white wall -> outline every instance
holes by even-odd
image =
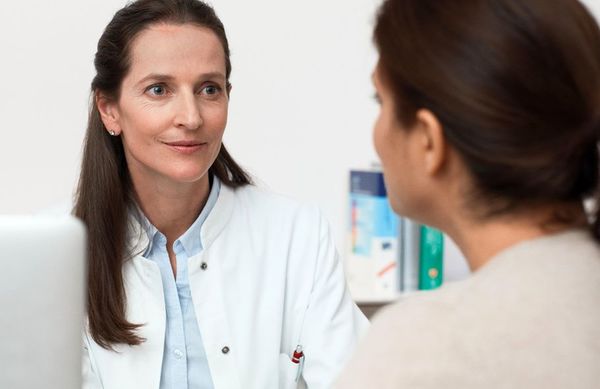
[[[93,74],[92,59],[94,48],[103,25],[108,21],[118,2],[112,5],[90,4],[80,1],[50,2],[39,0],[25,2],[11,1],[0,2],[0,11],[3,21],[0,25],[0,38],[2,86],[3,92],[0,96],[1,137],[0,146],[0,213],[14,213],[31,212],[69,198],[78,172],[80,146],[85,129],[89,85]]]
[[[312,0],[296,1],[274,0],[213,0],[213,4],[226,25],[232,51],[233,68],[230,119],[225,141],[233,155],[265,184],[274,190],[310,202],[319,204],[333,225],[339,247],[344,241],[347,181],[348,170],[353,167],[366,167],[377,159],[371,144],[371,130],[377,107],[372,100],[373,89],[369,79],[376,56],[371,44],[372,19],[379,0]],[[93,74],[93,56],[97,39],[114,12],[126,3],[122,0],[85,1],[67,0],[58,1],[30,0],[26,2],[10,1],[0,2],[0,15],[4,16],[0,28],[1,70],[3,92],[0,96],[1,137],[0,146],[0,213],[28,213],[69,200],[77,178],[81,144],[85,128],[90,84]],[[465,274],[465,265],[455,247],[450,244],[448,253],[450,278],[458,278]],[[600,0],[586,0],[596,14],[600,14]]]
[[[371,146],[371,126],[376,113],[369,76],[376,56],[370,42],[371,21],[377,0],[324,1],[312,0],[297,2],[274,0],[243,1],[239,0],[217,0],[212,2],[227,27],[232,53],[234,86],[225,141],[233,155],[264,185],[302,200],[319,204],[334,227],[336,237],[341,244],[345,220],[346,186],[348,168],[369,166],[376,158]],[[4,77],[4,92],[0,97],[0,114],[3,120],[0,148],[0,213],[28,213],[69,201],[77,179],[81,147],[86,124],[90,82],[93,76],[93,56],[98,38],[114,12],[125,4],[125,0],[107,0],[100,2],[66,0],[54,2],[33,0],[26,2],[0,2],[0,15],[9,15],[0,26],[0,48],[3,52],[0,68]]]
[[[230,120],[225,142],[235,156],[266,185],[276,191],[288,194],[305,201],[319,204],[334,227],[338,246],[343,250],[346,223],[348,176],[350,167],[368,167],[377,159],[371,143],[371,128],[377,112],[377,107],[372,98],[374,90],[371,84],[370,76],[376,57],[371,41],[372,20],[378,0],[359,0],[335,1],[309,0],[298,2],[275,0],[247,1],[215,0],[214,4],[228,29],[234,68],[232,77],[233,91],[230,110]]]

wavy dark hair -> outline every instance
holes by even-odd
[[[394,93],[398,121],[408,128],[413,124],[418,110],[424,108],[432,111],[441,122],[446,139],[462,158],[474,182],[466,197],[478,217],[487,218],[546,204],[573,204],[599,194],[598,140],[600,136],[600,28],[591,13],[577,0],[385,0],[379,11],[374,32],[374,40],[380,56],[378,65],[383,78]],[[596,238],[600,241],[600,220],[596,209],[591,227]]]
[[[73,213],[85,223],[88,229],[88,280],[87,299],[89,332],[97,344],[109,349],[114,344],[138,345],[144,340],[135,333],[141,325],[128,322],[125,315],[126,300],[122,270],[123,261],[132,256],[127,246],[129,210],[134,202],[132,185],[125,157],[121,138],[110,136],[102,121],[94,99],[92,99],[84,144],[82,164]],[[93,96],[100,93],[112,99],[118,100],[122,82],[130,68],[130,49],[132,42],[140,32],[157,23],[185,24],[190,23],[210,29],[220,40],[225,54],[227,85],[231,72],[230,52],[223,24],[209,5],[197,0],[139,0],[129,4],[116,13],[99,40],[94,62],[96,71],[91,87]],[[209,172],[219,178],[223,184],[233,188],[251,184],[251,178],[230,156],[222,144],[221,149]]]

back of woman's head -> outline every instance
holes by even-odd
[[[596,193],[598,185],[598,158],[597,141],[600,131],[600,32],[596,21],[578,0],[386,0],[380,9],[374,35],[380,56],[379,68],[383,78],[395,95],[397,119],[409,129],[419,108],[426,108],[433,112],[443,126],[445,138],[464,161],[473,183],[468,194],[485,217],[539,204],[575,202]]]

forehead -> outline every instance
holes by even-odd
[[[372,71],[371,75],[371,79],[373,83],[374,84],[378,87],[381,82],[381,65],[379,61],[380,60],[378,60]]]
[[[219,72],[225,74],[225,54],[221,43],[215,33],[207,28],[192,24],[155,24],[140,32],[132,42],[130,50],[130,74],[133,78],[142,77],[150,73],[156,73],[174,75],[192,73]]]
[[[379,62],[375,67],[372,72],[371,77],[372,82],[380,97],[386,98],[390,91],[390,89],[385,80],[382,74],[382,71]]]

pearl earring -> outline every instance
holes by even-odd
[[[115,131],[111,130],[109,130],[109,134],[112,136],[116,136],[116,135]]]

